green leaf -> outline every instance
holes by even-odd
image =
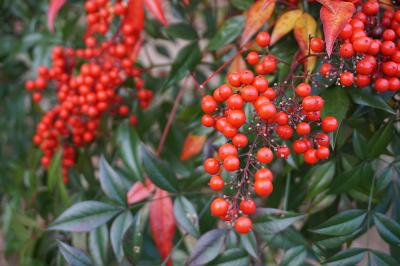
[[[339,194],[343,192],[348,191],[358,186],[362,180],[365,180],[373,176],[373,171],[369,162],[365,162],[356,166],[352,169],[343,173],[335,178],[335,180],[331,186],[332,190],[330,191],[335,194]]]
[[[224,252],[213,262],[208,265],[217,266],[237,266],[250,265],[250,261],[248,256],[246,252],[242,249],[238,248],[232,248],[234,249],[229,249]],[[199,265],[197,264],[193,264],[193,265]],[[192,264],[189,265],[192,266]]]
[[[90,232],[89,237],[89,248],[91,256],[94,262],[94,265],[99,266],[107,265],[107,253],[109,237],[108,236],[108,230],[107,225],[103,225]]]
[[[351,89],[350,91],[350,95],[353,101],[358,104],[382,110],[392,114],[395,114],[395,112],[383,99],[376,95],[373,95],[371,92],[363,90],[357,89]]]
[[[206,233],[198,239],[198,240],[192,251],[190,256],[187,260],[187,265],[202,265],[206,264],[214,259],[219,255],[223,248],[226,235],[226,230],[220,229],[215,229]]]
[[[368,154],[367,147],[368,149],[367,142],[366,138],[360,134],[355,130],[354,129],[352,138],[353,148],[355,153],[358,157],[362,159],[367,158]]]
[[[353,249],[348,249],[340,252],[326,261],[323,265],[330,266],[351,266],[358,265],[359,262],[364,258],[365,252],[366,250],[362,248],[351,248]]]
[[[71,246],[58,240],[57,239],[57,243],[59,250],[68,264],[75,266],[91,266],[93,265],[88,256],[81,250]]]
[[[338,120],[339,124],[342,122],[345,117],[350,105],[350,101],[345,89],[338,87],[334,87],[336,88],[327,89],[320,95],[324,100],[324,106],[321,112],[321,117],[334,116]]]
[[[118,261],[121,262],[124,256],[124,253],[122,247],[122,241],[123,237],[128,229],[129,229],[134,220],[132,215],[130,211],[126,211],[122,213],[113,221],[110,232],[111,244],[115,255]]]
[[[321,240],[317,242],[316,242],[318,246],[321,246],[327,249],[329,249],[336,248],[349,241],[353,240],[362,232],[362,228],[359,229],[347,235],[335,237],[330,237],[326,239]]]
[[[315,196],[326,189],[331,183],[333,179],[335,172],[335,161],[331,160],[324,163],[314,167],[312,171],[310,176],[310,180],[308,183],[309,189],[308,187],[308,192],[306,198],[309,199],[313,198]]]
[[[242,32],[244,25],[245,21],[245,17],[243,16],[235,16],[225,21],[221,28],[217,31],[216,35],[211,39],[208,45],[208,50],[212,50],[210,51],[216,50],[230,43],[238,37]]]
[[[187,232],[191,235],[198,239],[199,235],[199,231],[198,216],[194,207],[190,201],[186,198],[184,196],[180,196],[175,199],[174,206],[174,212],[176,220],[180,227],[181,227]]]
[[[133,130],[131,126],[127,123],[123,123],[118,129],[117,136],[117,142],[122,159],[134,178],[139,181],[144,181],[141,167],[140,154],[139,155],[140,147],[140,141],[138,136],[135,130]]]
[[[76,204],[71,207],[62,213],[48,228],[50,230],[57,230],[77,232],[86,232],[90,231],[107,222],[111,219],[122,210],[115,206],[96,201],[84,201]]]
[[[290,266],[303,265],[304,260],[305,260],[307,255],[306,248],[303,246],[296,246],[298,247],[294,247],[286,251],[285,255],[280,265],[281,266]]]
[[[129,183],[110,166],[103,156],[101,156],[99,166],[100,164],[99,175],[101,187],[105,194],[111,199],[117,202],[122,205],[126,205],[126,198],[127,188],[129,188]]]
[[[143,233],[147,218],[147,209],[141,209],[135,217],[134,221],[130,228],[128,229],[123,238],[123,243],[122,243],[124,254],[133,265],[137,265],[138,260],[139,261],[143,246]]]
[[[373,158],[378,156],[384,152],[385,152],[386,148],[392,140],[393,130],[393,126],[391,122],[383,126],[377,131],[374,134],[369,140],[368,143],[368,156],[369,158]]]
[[[372,255],[371,256],[373,263],[372,265],[381,266],[395,266],[399,265],[399,262],[395,259],[387,254],[374,250],[372,250],[368,252]]]
[[[251,5],[254,2],[251,0],[232,0],[231,2],[234,7],[240,10],[244,11],[248,9]]]
[[[177,184],[178,182],[173,171],[167,163],[167,162],[160,160],[145,147],[143,145],[142,150],[142,154],[143,164],[146,172],[148,176],[158,187],[170,192],[177,192]]]
[[[291,212],[288,212],[276,209],[258,208],[256,212],[253,216],[253,227],[256,232],[260,234],[274,234],[279,232],[287,228],[297,221],[303,218],[305,216],[303,215]]]
[[[166,89],[170,87],[183,79],[187,75],[189,71],[192,71],[201,60],[201,52],[197,42],[195,42],[186,46],[180,50],[173,63],[170,72],[169,76],[164,84],[163,89]]]
[[[373,217],[374,217],[374,221],[379,234],[386,242],[392,245],[396,246],[400,246],[400,224],[384,215],[380,213],[375,213]]]
[[[48,186],[50,190],[50,191],[54,191],[57,186],[58,182],[63,182],[63,180],[61,172],[61,167],[62,149],[58,150],[54,157],[52,159],[48,169]]]
[[[257,241],[253,231],[252,231],[247,234],[240,234],[240,239],[241,243],[244,248],[248,253],[248,254],[257,259],[258,259],[258,251]]]
[[[175,23],[177,24],[172,24],[167,28],[166,29],[167,34],[172,37],[177,38],[188,40],[194,40],[198,38],[197,34],[195,30],[191,25],[184,23]]]
[[[335,215],[322,224],[316,228],[311,230],[313,232],[319,234],[335,236],[342,236],[348,234],[357,230],[361,227],[365,220],[366,216],[366,210],[352,209],[354,210],[347,210]]]

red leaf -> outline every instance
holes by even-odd
[[[347,2],[341,1],[337,1],[317,0],[323,5],[320,11],[320,16],[323,26],[324,34],[326,45],[326,50],[329,56],[331,55],[333,48],[334,43],[338,36],[345,26],[350,20],[355,10],[354,4]]]
[[[144,183],[140,182],[135,183],[128,192],[127,195],[127,200],[128,204],[133,204],[138,202],[150,196],[153,191],[154,191],[155,187],[153,183],[147,178],[146,178]]]
[[[154,196],[149,208],[150,210],[150,228],[156,245],[158,249],[163,260],[166,259],[172,250],[173,246],[173,238],[175,233],[176,227],[175,217],[174,217],[172,200],[168,193],[161,189],[157,188]],[[173,265],[170,258],[167,264],[169,266]]]
[[[180,158],[182,160],[187,160],[193,157],[199,153],[202,150],[207,137],[206,135],[195,135],[190,132],[185,139],[181,153]]]
[[[129,24],[133,27],[134,31],[138,34],[141,32],[144,26],[144,4],[143,0],[129,0],[127,7],[127,11],[124,19],[122,25]]]
[[[54,31],[54,22],[57,15],[62,6],[65,4],[66,0],[51,0],[48,8],[47,17],[47,22],[49,30],[52,32]]]
[[[143,42],[144,41],[142,36],[139,36],[139,38],[136,43],[134,47],[133,48],[131,56],[131,59],[135,62],[138,56],[142,46]]]
[[[250,39],[267,21],[273,13],[275,6],[276,0],[260,0],[253,3],[246,13],[246,21],[244,30],[242,35],[241,42],[241,46],[244,46]]]
[[[162,5],[162,1],[160,0],[145,0],[145,4],[149,12],[159,21],[165,26],[168,26],[168,22],[165,17]]]

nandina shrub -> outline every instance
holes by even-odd
[[[399,206],[400,140],[399,136],[400,40],[400,9],[398,1],[331,1],[278,1],[272,0],[215,2],[205,1],[112,1],[108,0],[66,1],[17,1],[0,3],[5,15],[1,27],[1,82],[6,84],[2,104],[4,131],[1,164],[6,175],[1,179],[2,217],[0,264],[21,265],[391,265],[399,265]]]

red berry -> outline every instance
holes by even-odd
[[[260,47],[264,47],[269,45],[270,43],[270,34],[267,32],[259,32],[256,37],[256,42]]]
[[[219,163],[217,159],[213,158],[207,158],[204,163],[204,167],[206,172],[213,175],[218,173],[219,171]]]
[[[212,113],[216,111],[218,105],[217,103],[212,96],[208,95],[207,95],[203,97],[201,103],[201,107],[203,111],[203,112],[208,113]]]
[[[312,38],[311,41],[310,46],[311,50],[318,53],[318,52],[322,52],[324,48],[324,41],[320,38]]]
[[[240,209],[243,213],[248,215],[253,214],[256,210],[256,205],[254,201],[255,200],[249,199],[244,199],[246,200],[242,200],[240,204]]]
[[[328,148],[324,146],[320,146],[317,150],[317,155],[318,159],[324,160],[328,158],[329,158],[330,152],[329,148]]]
[[[260,180],[267,180],[272,182],[273,178],[273,174],[272,173],[269,169],[265,168],[261,168],[257,170],[254,177],[256,182]]]
[[[309,164],[316,164],[318,161],[319,160],[317,156],[317,150],[315,149],[311,149],[307,150],[304,154],[304,161]]]
[[[237,156],[229,155],[223,160],[223,165],[226,171],[230,172],[238,170],[240,166],[240,161]]]
[[[221,176],[219,176],[215,175],[217,176],[212,176],[209,182],[209,185],[211,189],[216,191],[220,190],[224,188],[224,181]]]
[[[348,87],[346,86],[350,86],[352,85],[354,81],[354,77],[353,73],[349,72],[343,72],[340,76],[340,82],[342,85]]]
[[[254,184],[254,190],[257,195],[262,196],[267,196],[271,194],[273,190],[273,185],[271,181],[262,179],[257,181]]]
[[[327,116],[329,117],[325,117],[322,121],[321,127],[323,131],[327,132],[331,132],[335,131],[338,127],[338,122],[335,117],[331,116]]]
[[[232,142],[237,148],[242,148],[246,146],[247,146],[248,142],[248,139],[246,135],[242,134],[237,134],[233,137]]]
[[[308,123],[304,122],[299,122],[301,123],[297,124],[296,129],[297,134],[302,135],[306,135],[310,133],[311,129],[310,125]]]
[[[258,161],[264,164],[266,164],[270,163],[273,159],[273,155],[272,150],[266,147],[261,147],[257,152],[256,156]]]
[[[229,208],[229,204],[225,199],[221,198],[217,198],[213,200],[210,206],[211,212],[213,216],[223,216],[227,214]]]
[[[251,65],[253,65],[257,64],[259,60],[259,56],[257,52],[252,51],[248,53],[246,57],[246,61]]]
[[[296,94],[301,97],[305,97],[310,95],[311,93],[311,86],[307,83],[302,83],[298,84],[295,90]]]
[[[247,217],[242,216],[237,219],[235,223],[235,229],[237,233],[241,234],[245,234],[249,233],[252,229],[252,224],[251,220]]]

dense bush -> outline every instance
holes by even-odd
[[[0,265],[340,265],[399,265],[400,225],[400,126],[399,122],[400,82],[400,10],[397,1],[296,1],[265,0],[251,1],[113,1],[99,0],[77,1],[4,1],[0,3],[2,15],[0,29],[1,134],[0,187],[1,202]]]

